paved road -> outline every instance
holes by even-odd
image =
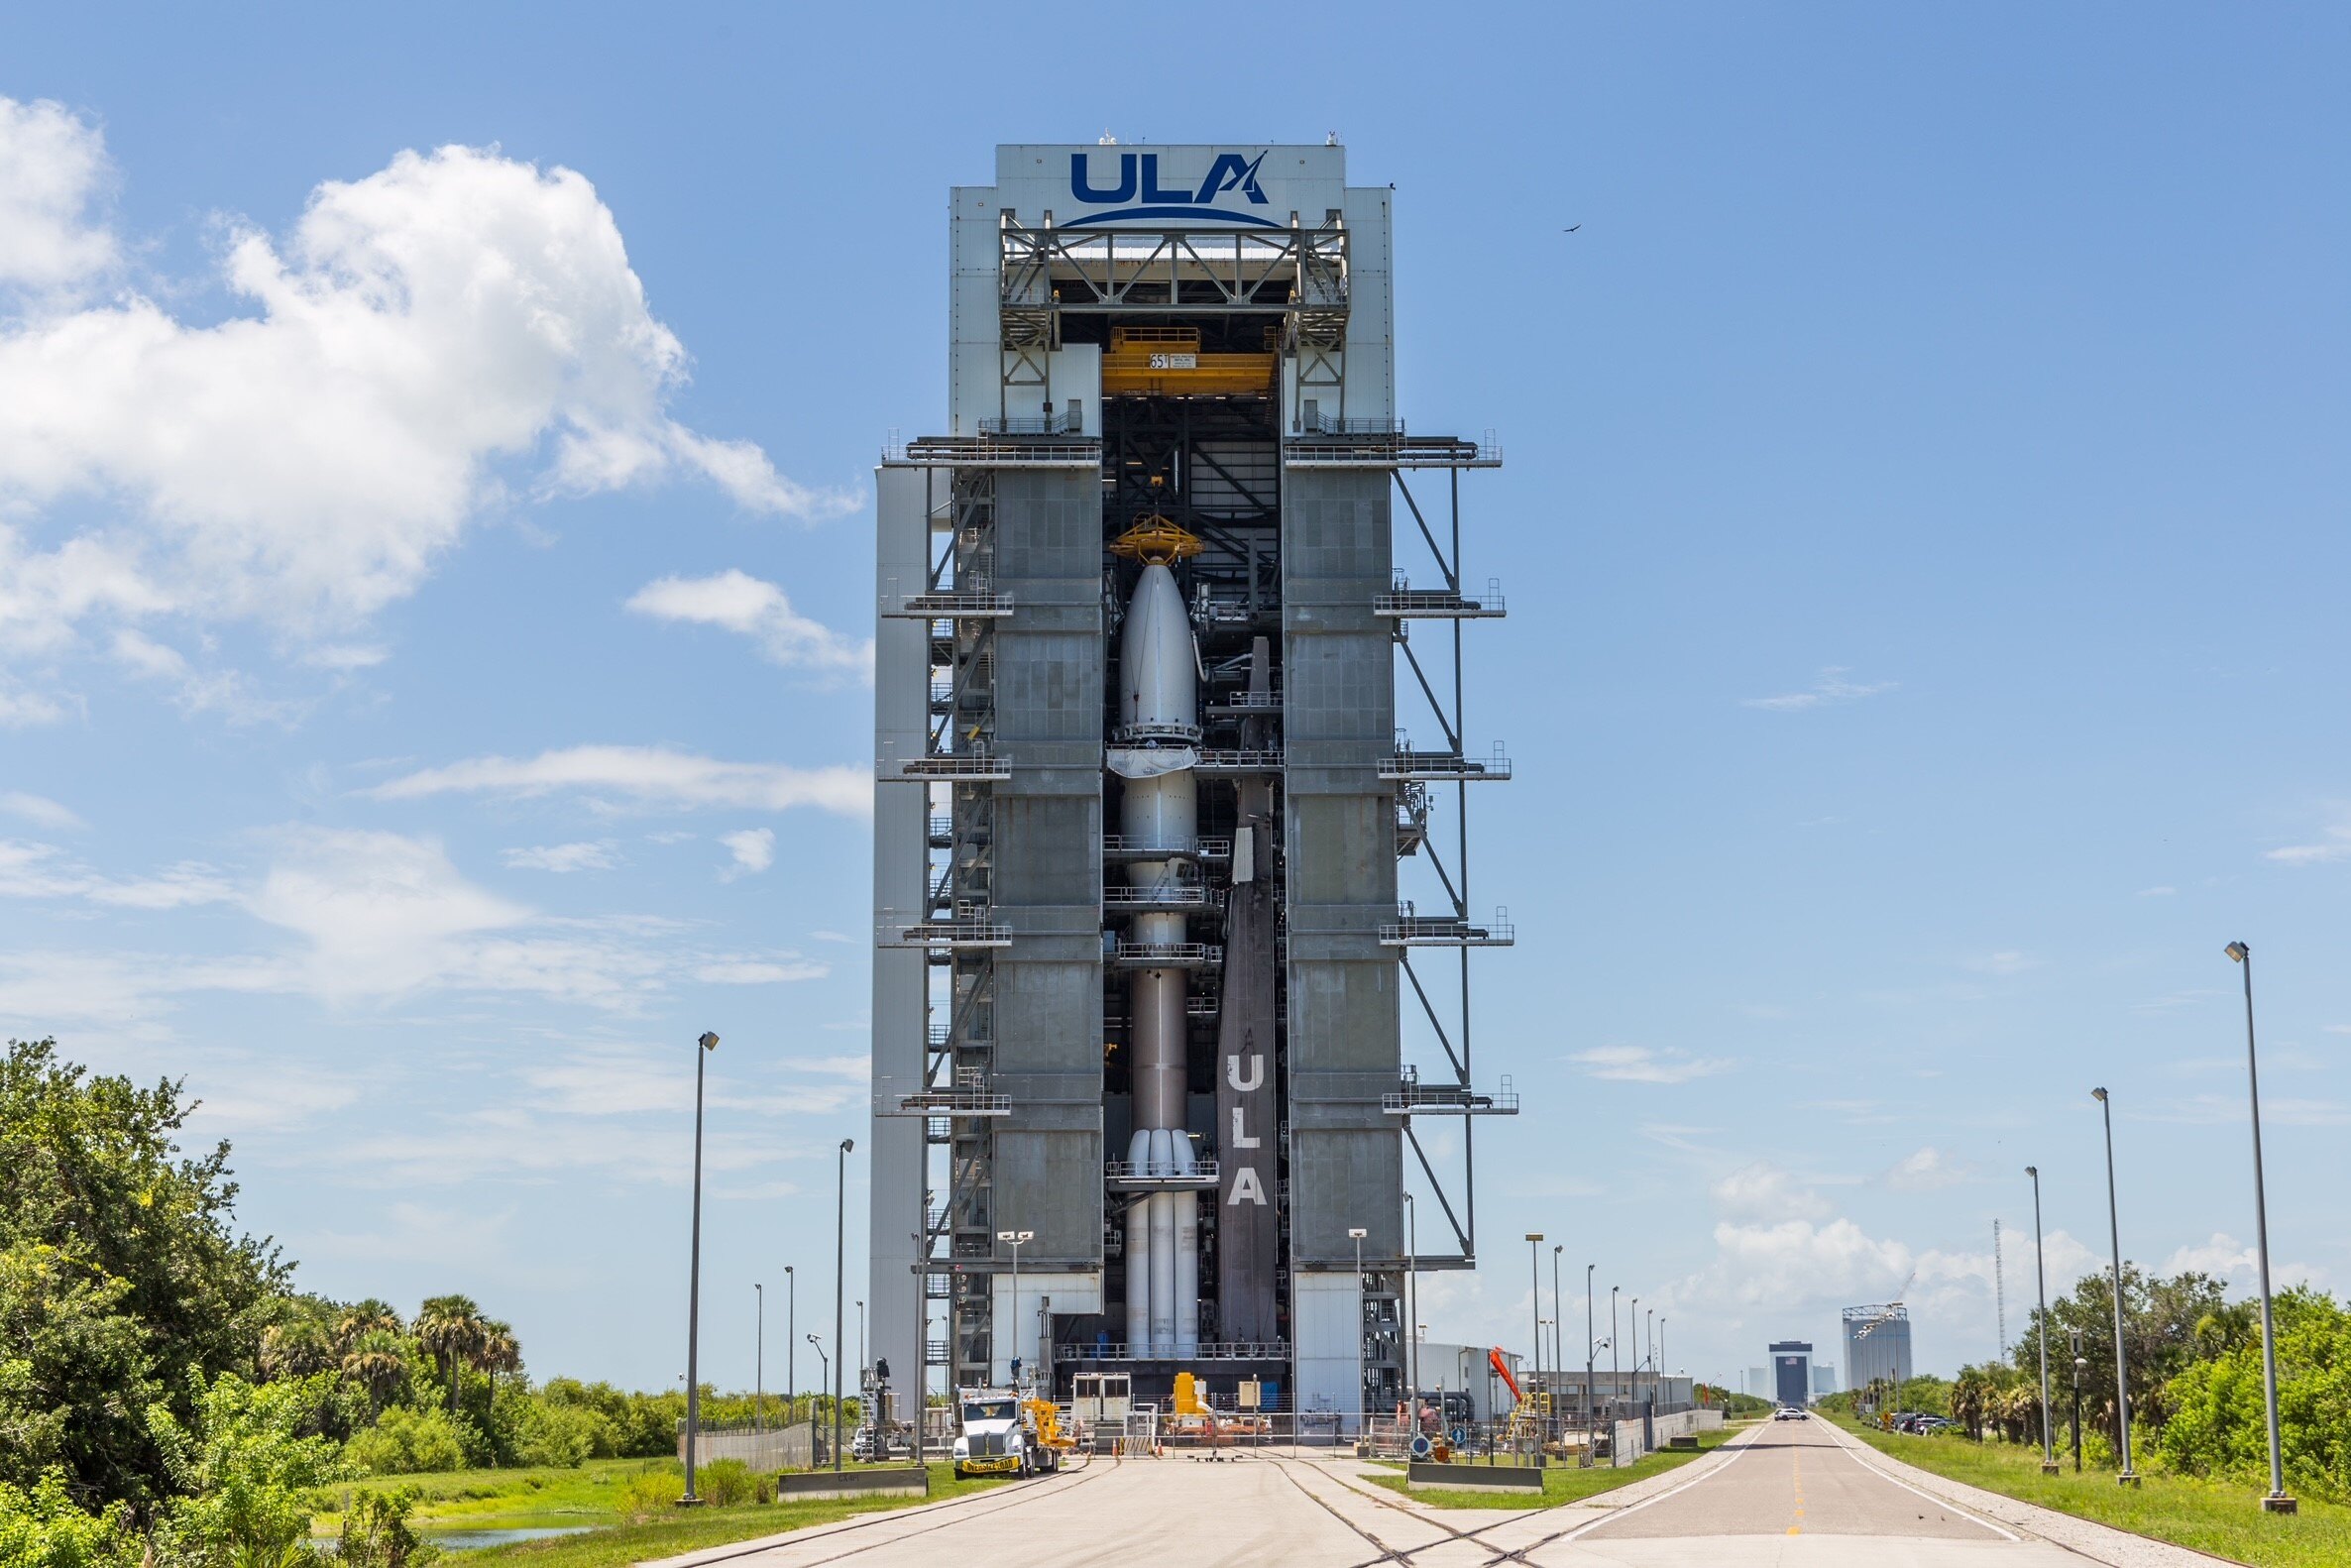
[[[916,1511],[870,1516],[752,1547],[724,1548],[674,1560],[678,1568],[812,1568],[846,1562],[857,1568],[1084,1568],[1152,1562],[1196,1568],[1330,1564],[1330,1568],[1497,1568],[1507,1561],[1542,1568],[2080,1568],[2081,1558],[1917,1493],[1895,1480],[1819,1422],[1773,1423],[1680,1472],[1590,1506],[1526,1512],[1428,1511],[1362,1482],[1352,1461],[1315,1457],[1254,1457],[1214,1464],[1183,1458],[1111,1462]]]

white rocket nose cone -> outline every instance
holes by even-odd
[[[1198,725],[1194,644],[1180,594],[1169,567],[1154,563],[1145,567],[1131,599],[1122,632],[1120,714],[1123,727],[1152,727],[1195,732]]]

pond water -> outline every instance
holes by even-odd
[[[506,1518],[465,1523],[435,1523],[425,1519],[411,1525],[418,1539],[455,1553],[524,1541],[592,1532],[610,1525],[577,1523],[562,1515],[535,1518]],[[340,1544],[332,1534],[314,1538],[310,1545],[331,1557]]]
[[[605,1526],[585,1525],[530,1525],[507,1527],[459,1527],[437,1528],[427,1524],[418,1526],[415,1532],[420,1539],[449,1551],[462,1551],[503,1545],[514,1542],[585,1533]]]

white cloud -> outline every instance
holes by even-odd
[[[612,869],[617,862],[612,844],[595,841],[577,841],[551,845],[510,847],[502,851],[502,860],[508,868],[541,870],[556,873]]]
[[[1812,686],[1804,691],[1743,700],[1743,706],[1769,711],[1790,712],[1847,704],[1896,689],[1898,682],[1857,683],[1847,679],[1846,667],[1832,666],[1824,668]]]
[[[62,804],[38,795],[20,791],[0,792],[0,810],[46,829],[58,832],[86,826],[80,817]]]
[[[135,675],[171,687],[175,704],[186,714],[217,711],[233,723],[245,724],[283,719],[293,711],[288,705],[253,697],[243,677],[233,671],[199,671],[182,653],[127,627],[115,632],[112,646],[115,660]]]
[[[606,790],[629,797],[642,805],[678,808],[723,807],[776,810],[810,805],[847,816],[865,817],[871,810],[870,775],[863,769],[840,767],[806,769],[780,764],[728,762],[662,747],[588,745],[544,752],[533,758],[480,757],[413,773],[362,792],[381,799],[416,799],[451,793],[490,793],[533,798],[561,790]]]
[[[771,866],[774,858],[775,833],[770,829],[761,828],[720,835],[719,841],[728,849],[732,857],[732,867],[723,875],[730,881],[734,876],[764,872]]]
[[[1935,1190],[1962,1183],[1971,1178],[1971,1173],[1946,1152],[1929,1146],[1921,1148],[1899,1162],[1884,1175],[1884,1184],[1890,1189],[1904,1191]]]
[[[404,152],[367,178],[318,184],[292,230],[279,237],[231,222],[220,280],[247,313],[193,326],[137,292],[80,307],[36,302],[0,323],[0,500],[18,520],[0,528],[0,641],[59,645],[89,616],[253,619],[300,636],[348,635],[354,622],[414,591],[480,513],[505,496],[497,465],[536,467],[538,495],[582,495],[687,475],[707,478],[746,510],[801,517],[839,513],[852,502],[782,478],[754,445],[711,439],[674,421],[666,407],[685,378],[686,350],[650,310],[612,214],[583,175],[453,146],[429,153]],[[114,241],[78,217],[105,165],[99,134],[53,107],[0,101],[0,278],[58,284],[93,278],[114,256]],[[105,500],[104,520],[42,531],[45,507],[84,495]]]
[[[2025,972],[2040,966],[2041,960],[2019,951],[2007,950],[1992,952],[1964,961],[1963,966],[1975,971],[1997,976],[2009,976]]]
[[[2266,851],[2264,858],[2279,863],[2296,865],[2327,863],[2351,858],[2351,824],[2334,824],[2325,829],[2325,837],[2320,842],[2284,846]]]
[[[0,727],[19,728],[56,723],[62,719],[67,711],[65,705],[45,693],[27,690],[0,673]],[[5,560],[0,558],[0,577],[5,575]],[[0,585],[0,596],[5,594],[5,587]]]
[[[1675,1048],[1658,1051],[1643,1047],[1619,1045],[1602,1047],[1573,1054],[1567,1059],[1586,1067],[1588,1076],[1603,1080],[1666,1084],[1678,1084],[1731,1070],[1737,1064],[1730,1058],[1697,1058]]]
[[[2136,896],[2144,898],[2176,896],[2177,888],[2170,885],[2156,885],[2139,890]]]
[[[847,638],[794,611],[781,587],[733,569],[705,578],[667,577],[648,584],[625,602],[629,612],[669,620],[721,627],[752,639],[771,662],[787,667],[871,676],[873,641]]]
[[[230,901],[236,896],[232,886],[207,865],[185,861],[147,878],[109,878],[68,859],[53,845],[0,840],[0,897],[79,900],[117,908],[160,910]]]
[[[112,175],[101,135],[57,102],[43,100],[27,104],[0,97],[0,284],[39,290],[56,289],[78,283],[112,268],[118,259],[115,243],[107,231],[88,222],[88,209]]]
[[[1801,1183],[1787,1171],[1767,1161],[1759,1161],[1738,1170],[1715,1182],[1710,1192],[1720,1212],[1736,1220],[1826,1219],[1830,1208],[1818,1192]]]
[[[761,984],[789,982],[823,977],[831,971],[828,965],[804,960],[777,961],[768,959],[725,958],[702,963],[692,971],[696,979],[712,984]]]
[[[2221,1280],[2231,1288],[2231,1293],[2240,1297],[2257,1297],[2259,1286],[2259,1256],[2252,1243],[2241,1243],[2231,1235],[2216,1232],[2204,1243],[2182,1245],[2156,1272],[2165,1276],[2196,1271]],[[2273,1267],[2273,1285],[2279,1288],[2297,1283],[2324,1286],[2328,1271],[2306,1264],[2287,1262]]]

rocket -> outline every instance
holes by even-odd
[[[1180,593],[1167,563],[1146,563],[1129,604],[1121,635],[1119,720],[1108,763],[1123,779],[1120,831],[1127,845],[1170,851],[1170,858],[1131,861],[1126,876],[1135,887],[1173,887],[1197,846],[1198,655]],[[1130,1203],[1126,1218],[1126,1337],[1132,1356],[1175,1357],[1195,1355],[1198,1347],[1198,1203],[1193,1191],[1149,1192]],[[1174,967],[1138,969],[1131,984],[1133,1118],[1128,1158],[1138,1172],[1160,1176],[1191,1176],[1196,1166],[1186,1126],[1186,972]],[[1149,911],[1136,916],[1134,942],[1143,947],[1175,946],[1186,942],[1186,917],[1179,911]]]

